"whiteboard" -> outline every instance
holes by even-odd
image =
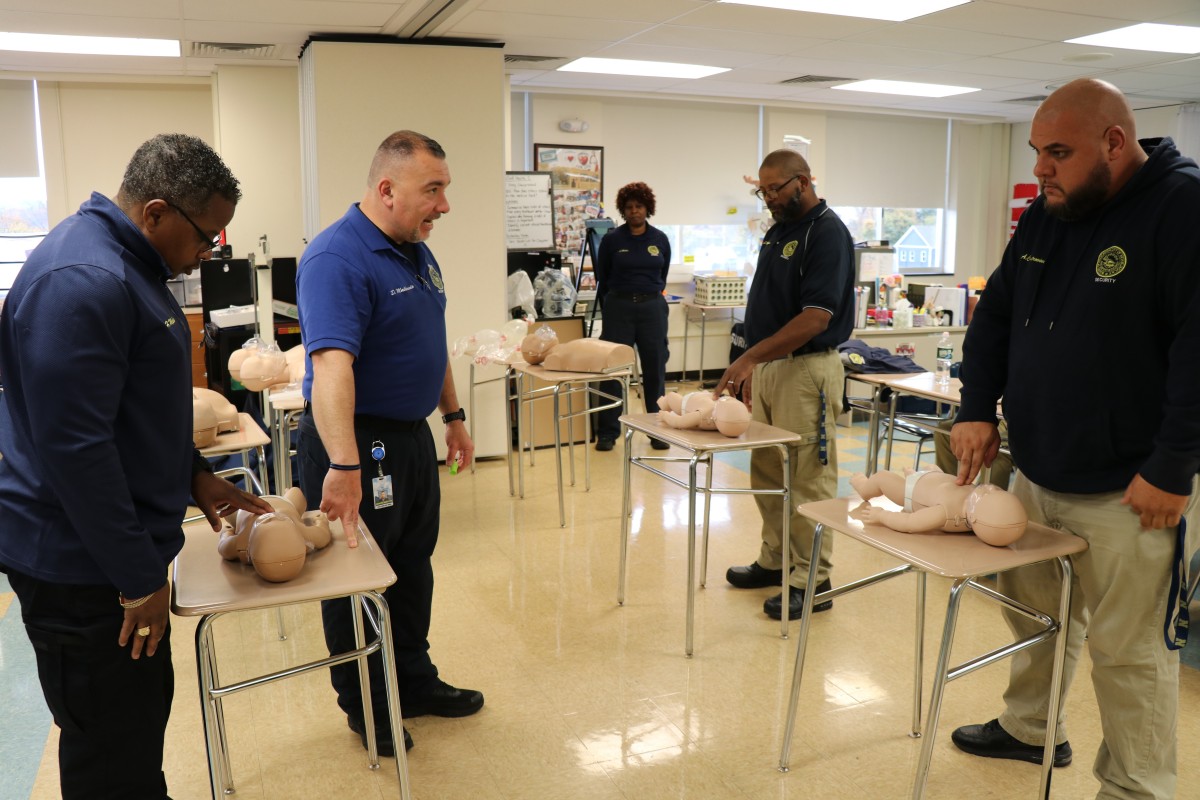
[[[552,174],[547,172],[505,172],[506,235],[507,250],[546,250],[554,248],[554,219],[551,189]]]

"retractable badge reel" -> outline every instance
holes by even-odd
[[[370,452],[372,459],[376,462],[378,475],[372,479],[372,486],[373,508],[377,510],[393,506],[394,500],[392,480],[391,475],[385,475],[382,468],[382,463],[387,454],[382,441],[377,440],[372,443],[372,447]]]

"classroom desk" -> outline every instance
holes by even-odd
[[[532,404],[541,397],[553,397],[553,423],[560,527],[565,527],[565,515],[560,421],[566,420],[568,425],[568,447],[570,462],[570,484],[575,485],[575,437],[573,427],[575,416],[590,420],[591,415],[616,406],[628,411],[629,382],[631,370],[627,368],[605,373],[570,372],[549,370],[541,366],[521,362],[511,366],[513,393],[506,392],[506,415],[509,430],[513,425],[512,416],[515,408],[517,433],[516,463],[519,480],[519,497],[524,498],[524,477],[522,451],[525,445],[525,433],[522,421],[522,408],[529,408],[532,428]],[[621,384],[622,396],[616,397],[601,391],[595,384],[614,379]],[[590,452],[586,435],[583,446],[585,458],[585,490],[590,490]],[[506,448],[510,497],[513,493],[513,448]],[[583,398],[582,408],[577,411],[571,409],[571,399],[577,395]],[[533,462],[533,432],[530,431],[529,451],[531,466]],[[593,396],[599,398],[603,403],[594,406],[587,401]],[[547,384],[541,388],[533,388],[534,379]],[[567,401],[566,412],[561,402],[564,397]]]
[[[855,495],[799,505],[799,512],[816,523],[813,551],[818,553],[823,536],[835,530],[901,561],[901,565],[823,592],[806,592],[778,769],[787,770],[814,605],[911,572],[916,575],[914,688],[911,737],[923,737],[912,796],[916,800],[923,798],[946,683],[1048,640],[1055,640],[1054,668],[1048,692],[1047,708],[1057,708],[1063,681],[1073,572],[1070,556],[1087,550],[1087,542],[1077,536],[1030,522],[1023,537],[1007,547],[992,547],[971,534],[909,534],[862,522],[854,511],[863,502]],[[954,635],[964,589],[970,589],[984,598],[1041,624],[1039,629],[1031,635],[999,647],[956,666],[949,665]],[[1030,608],[977,581],[984,576],[1054,559],[1061,566],[1060,602],[1056,619],[1043,609]],[[950,578],[952,582],[924,734],[921,721],[926,574]],[[1054,753],[1057,714],[1048,714],[1039,798],[1048,798]],[[870,503],[893,511],[901,508],[884,498],[875,498]],[[815,559],[810,567],[809,586],[815,586],[818,565]],[[881,625],[896,625],[892,611],[880,617]],[[838,635],[867,635],[860,632],[838,631]]]
[[[231,468],[222,472],[239,472],[247,478],[247,490],[251,490],[252,479],[256,478],[262,491],[269,491],[264,447],[271,442],[270,438],[247,412],[239,412],[239,430],[220,434],[213,445],[200,449],[201,455],[207,458],[237,454],[241,454],[244,466]],[[257,454],[257,477],[249,470],[247,454],[252,451]]]
[[[687,358],[690,327],[694,324],[698,324],[700,328],[700,359],[697,371],[697,380],[703,385],[704,355],[706,335],[706,325],[710,313],[721,311],[729,312],[728,317],[731,323],[736,319],[735,315],[736,311],[745,309],[745,305],[726,305],[716,306],[696,304],[692,298],[680,300],[680,306],[683,313],[684,327],[684,347],[680,373],[680,380],[686,380],[687,372]],[[699,311],[700,317],[698,322],[692,319],[692,310]]]
[[[868,432],[867,453],[865,468],[866,474],[871,475],[878,469],[879,435],[879,420],[880,398],[883,391],[891,380],[906,377],[909,373],[862,373],[846,371],[845,382],[855,381],[867,385],[872,392],[869,398],[855,396],[850,393],[848,385],[844,395],[846,404],[851,408],[866,411],[870,419]]]
[[[301,390],[297,388],[289,390],[268,392],[267,396],[270,409],[269,423],[273,455],[275,482],[275,493],[281,495],[293,485],[291,466],[291,432],[297,427],[299,419],[303,415],[304,402]]]
[[[404,800],[411,798],[398,692],[393,676],[393,658],[390,614],[381,592],[396,581],[395,574],[364,524],[359,523],[357,549],[348,548],[340,522],[331,522],[332,542],[325,548],[309,555],[303,571],[291,581],[271,584],[258,576],[250,566],[221,558],[217,551],[218,535],[203,521],[184,526],[185,544],[172,565],[172,612],[180,616],[201,616],[196,632],[196,653],[203,725],[213,799],[235,793],[222,707],[225,697],[262,685],[351,661],[358,661],[367,726],[368,762],[373,770],[379,767],[366,657],[381,651],[401,795]],[[218,656],[212,626],[219,617],[239,611],[261,609],[349,596],[356,629],[356,650],[224,685],[218,675]],[[374,607],[378,627],[372,626],[376,639],[366,644],[362,608],[369,603]]]
[[[923,372],[892,378],[885,384],[892,390],[888,415],[889,422],[888,429],[889,433],[885,458],[885,469],[890,469],[895,425],[897,417],[897,401],[902,394],[932,400],[939,404],[946,404],[953,412],[961,403],[961,380],[952,377],[946,386],[938,386],[933,372]],[[935,435],[949,435],[946,431],[930,425],[928,420],[924,420],[905,415],[899,415],[902,419],[926,428]]]
[[[802,435],[754,421],[740,437],[727,437],[717,431],[675,429],[661,424],[656,413],[620,416],[624,443],[622,521],[618,594],[618,605],[624,605],[628,543],[630,532],[631,500],[631,467],[639,467],[688,491],[688,573],[686,616],[685,655],[691,657],[693,652],[694,607],[695,597],[696,495],[703,492],[705,500],[700,586],[706,585],[710,498],[712,494],[782,495],[783,500],[782,541],[790,543],[790,523],[791,509],[789,445],[797,445],[803,439]],[[777,488],[712,488],[713,456],[718,453],[741,450],[748,451],[765,447],[776,448],[783,462],[783,485]],[[634,431],[645,433],[687,452],[688,456],[633,456],[631,442]],[[784,548],[781,588],[783,608],[788,609],[791,544]],[[686,481],[663,471],[654,465],[665,463],[687,463],[689,472]],[[697,480],[697,467],[701,462],[706,466],[705,486],[699,487]],[[788,613],[781,614],[781,638],[787,639]]]

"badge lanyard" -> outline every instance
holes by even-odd
[[[387,454],[384,445],[381,441],[377,440],[372,443],[370,455],[376,463],[378,476],[371,480],[372,490],[373,508],[377,510],[393,506],[394,501],[392,479],[391,475],[384,475],[382,463]]]

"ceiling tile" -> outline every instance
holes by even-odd
[[[1028,37],[1035,31],[1038,39],[1050,41],[1060,41],[1125,26],[1129,20],[1080,14],[1072,14],[1013,6],[981,0],[975,1],[919,18],[919,24],[1005,36]]]

